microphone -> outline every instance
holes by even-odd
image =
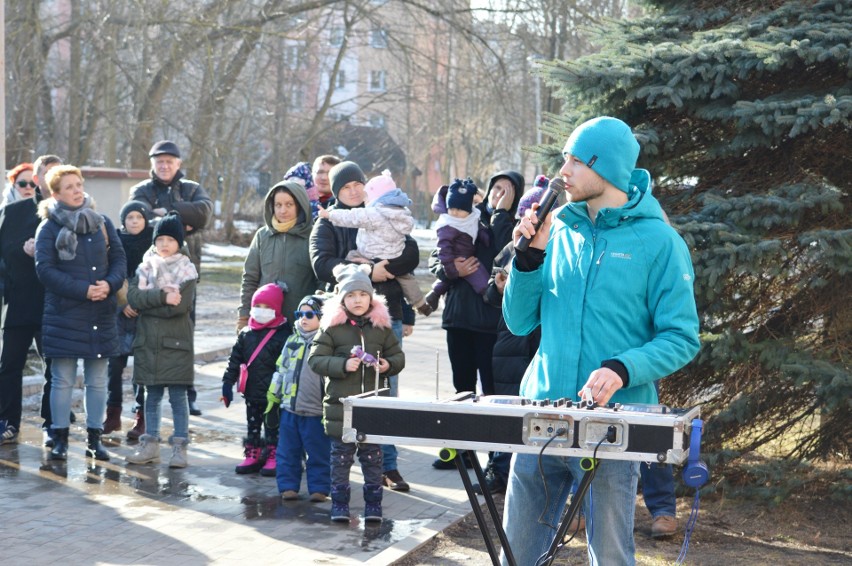
[[[554,177],[549,183],[546,191],[540,202],[536,213],[538,220],[533,223],[533,228],[537,230],[554,207],[558,199],[559,195],[565,188],[565,183],[561,177]],[[516,251],[525,252],[529,247],[532,239],[520,235],[514,246]]]

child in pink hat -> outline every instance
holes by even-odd
[[[386,259],[392,259],[401,255],[405,245],[405,237],[411,233],[414,225],[414,220],[408,207],[412,203],[405,193],[395,185],[389,170],[384,170],[382,174],[369,180],[364,187],[366,198],[364,208],[319,210],[319,216],[330,220],[335,226],[357,228],[356,249],[349,253],[346,259],[358,263],[373,263]],[[428,316],[434,310],[426,302],[413,274],[396,275],[395,279],[400,283],[406,301],[421,314]]]
[[[291,327],[282,311],[286,291],[274,282],[261,287],[253,294],[248,325],[241,330],[230,354],[228,365],[223,377],[222,400],[227,408],[233,400],[235,383],[245,399],[247,426],[247,435],[244,441],[244,460],[234,468],[237,474],[251,474],[259,472],[264,476],[276,477],[276,457],[279,429],[279,411],[266,412],[267,400],[266,395],[276,368],[276,362],[291,331]]]

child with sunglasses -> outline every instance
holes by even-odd
[[[294,312],[294,330],[285,344],[277,363],[278,370],[274,375],[269,390],[267,412],[278,412],[280,405],[280,424],[277,457],[277,485],[282,498],[287,501],[298,500],[302,475],[302,455],[306,453],[305,470],[310,501],[320,503],[329,499],[331,477],[330,456],[331,444],[322,424],[323,399],[325,392],[323,378],[312,370],[307,363],[307,357],[319,328],[324,298],[318,295],[308,295],[300,301],[298,310]]]
[[[276,473],[276,452],[278,444],[278,412],[265,413],[267,392],[275,370],[276,361],[291,330],[282,310],[285,299],[285,291],[279,284],[269,283],[257,289],[252,296],[248,324],[239,333],[230,355],[228,365],[223,377],[222,400],[227,408],[233,400],[233,386],[239,382],[239,391],[245,398],[247,426],[247,435],[244,441],[244,459],[235,469],[236,474],[251,474],[259,472],[262,476],[274,477]]]

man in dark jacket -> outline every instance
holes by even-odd
[[[190,251],[190,258],[200,274],[200,266],[202,246],[201,232],[208,224],[212,216],[213,204],[207,192],[196,182],[186,179],[180,169],[182,163],[179,149],[173,141],[163,140],[154,144],[149,153],[151,165],[151,179],[138,184],[131,189],[129,200],[138,200],[148,204],[156,217],[161,217],[172,211],[178,211],[185,225],[185,241]]]
[[[312,267],[321,285],[325,284],[327,290],[332,290],[338,282],[332,271],[337,264],[352,263],[346,260],[347,254],[356,248],[356,240],[358,229],[335,226],[327,219],[319,219],[314,225],[310,238],[310,255]],[[405,247],[399,257],[373,264],[370,278],[376,293],[385,296],[395,336],[402,342],[404,313],[402,305],[404,301],[401,287],[393,277],[412,272],[419,263],[419,247],[413,238],[406,236]],[[333,166],[329,173],[330,186],[336,202],[332,207],[339,210],[364,207],[366,177],[357,163],[345,161]],[[397,448],[393,445],[383,445],[383,483],[393,491],[409,491],[409,486],[399,472],[397,466]],[[398,375],[391,375],[387,381],[391,396],[398,396]]]
[[[0,211],[0,257],[5,265],[3,302],[5,306],[2,324],[3,340],[0,349],[0,444],[15,443],[20,429],[22,414],[22,380],[29,350],[34,340],[38,354],[44,362],[42,347],[42,318],[44,303],[44,288],[36,274],[34,256],[34,236],[41,219],[37,215],[38,203],[44,198],[42,189],[38,186],[33,197],[12,202]],[[44,427],[46,434],[50,433],[51,417],[49,400],[51,375],[48,361],[45,365],[45,382],[42,401],[41,415],[45,420]],[[56,155],[43,155],[35,160],[33,180],[40,184],[50,167],[63,163]],[[52,447],[52,438],[46,435],[45,444]]]
[[[209,223],[212,216],[213,204],[208,194],[197,182],[186,179],[180,169],[182,163],[178,146],[171,140],[161,140],[154,144],[149,152],[151,167],[151,180],[139,183],[131,189],[129,200],[143,201],[151,208],[154,216],[161,217],[172,211],[178,212],[184,224],[185,236],[184,240],[189,252],[190,259],[198,271],[200,280],[201,269],[202,239],[201,232]],[[192,385],[188,392],[191,415],[198,416],[202,414],[196,403],[197,393]],[[194,301],[190,319],[195,323],[195,303]]]

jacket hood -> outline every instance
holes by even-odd
[[[504,177],[510,180],[514,186],[515,192],[513,202],[509,213],[514,217],[517,211],[518,204],[525,189],[525,182],[523,176],[518,172],[511,170],[504,170],[496,173],[490,178],[484,201],[486,204],[489,200],[490,194],[494,184],[499,178]]]
[[[340,293],[325,301],[320,327],[323,330],[330,327],[345,324],[350,317],[343,305],[343,297]],[[386,303],[385,296],[374,293],[372,299],[371,306],[368,312],[360,318],[367,318],[373,326],[379,328],[391,328],[391,318]]]
[[[397,188],[384,194],[372,202],[368,206],[384,205],[389,206],[393,206],[406,207],[410,206],[412,202],[405,192]]]
[[[269,189],[265,198],[263,212],[265,225],[274,232],[271,221],[273,217],[274,203],[274,196],[281,188],[291,195],[299,207],[299,211],[296,225],[287,233],[304,238],[309,238],[313,223],[310,202],[305,188],[298,183],[291,181],[281,181]]]

